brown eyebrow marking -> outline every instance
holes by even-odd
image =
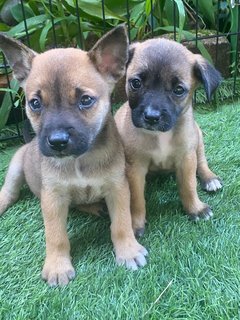
[[[75,97],[78,99],[81,97],[84,92],[81,88],[77,87],[75,90]]]

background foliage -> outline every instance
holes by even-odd
[[[238,15],[237,7],[232,8],[229,0],[198,0],[198,9],[195,0],[109,0],[102,1],[98,0],[65,0],[61,1],[31,0],[22,1],[16,0],[0,0],[0,30],[15,38],[20,39],[36,51],[40,52],[55,46],[63,47],[72,46],[86,49],[99,37],[105,32],[120,23],[127,23],[129,26],[130,40],[139,40],[174,32],[177,41],[194,39],[197,30],[202,33],[206,32],[216,34],[217,30],[224,33],[231,32],[237,32],[238,25],[237,21]],[[10,110],[9,103],[11,96],[19,98],[17,84],[13,85],[5,94],[5,98],[1,101],[0,112],[0,130],[5,126]],[[237,40],[237,36],[230,36],[229,40],[232,48],[232,67],[235,67]],[[197,46],[203,56],[211,62],[211,57],[201,41],[197,41]],[[0,65],[4,62],[0,54]],[[19,101],[15,102],[15,106],[20,105]],[[1,73],[6,73],[4,68]]]

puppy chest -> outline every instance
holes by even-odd
[[[174,168],[174,164],[173,149],[170,139],[165,137],[160,136],[158,140],[157,147],[151,150],[150,153],[150,170],[171,170]]]
[[[100,186],[86,185],[88,186],[82,187],[72,187],[70,191],[70,193],[71,199],[73,204],[86,204],[96,202],[104,198],[105,195],[104,188]]]
[[[106,193],[106,183],[104,179],[98,179],[94,178],[90,179],[87,179],[82,176],[78,176],[77,174],[73,177],[69,177],[65,179],[60,179],[56,182],[52,183],[51,188],[64,197],[65,195],[69,198],[72,205],[82,204],[86,204],[96,202],[105,197]]]
[[[172,156],[169,154],[163,153],[165,152],[161,150],[157,150],[153,152],[151,156],[151,162],[150,160],[149,170],[154,170],[152,171],[159,170],[173,170],[174,166],[174,162]]]

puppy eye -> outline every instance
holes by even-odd
[[[132,89],[139,89],[141,86],[142,85],[140,80],[136,78],[134,80],[133,78],[130,82],[130,86],[131,84]]]
[[[36,98],[33,99],[32,98],[29,102],[29,105],[32,111],[40,111],[40,110],[42,107],[40,100]]]
[[[173,93],[178,96],[182,96],[185,92],[185,88],[183,86],[179,85],[177,86],[173,89]]]
[[[80,109],[87,108],[91,107],[94,103],[95,102],[95,98],[92,97],[87,95],[83,95],[81,98],[80,103],[79,105]]]

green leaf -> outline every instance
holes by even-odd
[[[198,1],[199,12],[203,15],[203,19],[205,20],[205,18],[210,22],[212,27],[216,26],[215,25],[214,7],[213,2],[212,0],[200,0],[202,1]],[[196,6],[196,0],[193,0],[194,5]]]
[[[1,32],[5,32],[9,30],[11,28],[4,23],[0,23],[0,30]]]
[[[31,9],[32,10],[34,14],[32,15],[39,15],[42,11],[42,5],[38,4],[38,1],[34,0],[28,0],[28,4]]]
[[[142,18],[143,16],[144,18],[144,6],[145,6],[144,2],[138,4],[132,9],[131,14],[131,21],[135,27],[135,25],[137,25],[138,20]]]
[[[20,3],[12,7],[11,8],[10,10],[12,15],[17,22],[19,22],[23,21],[23,12],[21,4]],[[34,12],[32,10],[28,5],[24,4],[24,8],[25,18],[27,19],[34,16]]]
[[[130,31],[131,35],[131,40],[137,39],[138,40],[142,39],[144,32],[145,34],[145,29],[147,22],[147,18],[145,12],[145,3],[143,2],[136,5],[131,12],[131,22],[134,27],[133,29],[132,27]]]
[[[238,7],[236,6],[233,8],[231,8],[231,23],[230,32],[235,33],[239,32],[238,31]],[[235,64],[235,63],[237,56],[237,52],[238,52],[237,48],[238,42],[237,37],[239,36],[235,35],[230,37],[231,47],[231,59],[234,64],[235,71],[237,67]]]
[[[40,33],[39,41],[40,49],[41,51],[45,51],[46,41],[49,30],[52,28],[52,25],[51,21],[47,23],[42,30],[41,35]]]
[[[153,0],[152,1],[152,2],[151,4],[151,0],[146,0],[145,3],[145,10],[146,16],[149,16],[151,12],[151,10],[153,10],[154,5],[155,1]]]
[[[35,30],[39,27],[42,27],[47,19],[50,18],[45,14],[41,14],[43,15],[36,16],[26,19],[26,23],[28,28],[29,33],[34,31]],[[25,25],[24,26],[24,21],[23,21],[18,24],[10,29],[7,33],[8,35],[13,37],[18,38],[26,34]]]
[[[5,4],[6,0],[0,0],[0,10],[4,4]]]
[[[62,0],[61,2],[67,12],[71,14],[76,16],[77,12],[76,5],[75,3],[75,6],[69,5],[68,1]],[[74,2],[76,2],[75,0]]]
[[[163,10],[161,17],[162,15],[162,24],[161,22],[160,26],[165,26],[174,25],[174,11],[173,9],[174,1],[166,1]],[[178,17],[176,17],[177,19],[176,23],[178,23]],[[163,16],[164,14],[164,18]]]
[[[180,42],[182,37],[183,27],[184,29],[185,17],[185,10],[184,5],[182,0],[174,0],[177,6],[179,15],[179,24],[178,41]]]
[[[212,64],[213,64],[213,62],[212,58],[205,47],[202,41],[198,41],[197,43],[197,47],[199,50],[202,56],[206,59]]]
[[[80,0],[78,1],[79,5],[79,8],[84,12],[90,15],[91,16],[96,17],[101,19],[103,18],[102,5],[101,1],[95,0],[83,1],[85,0]],[[127,21],[127,19],[116,14],[110,10],[105,6],[104,7],[105,19],[116,19],[122,21]],[[66,2],[70,5],[74,7],[76,7],[76,1],[72,0],[66,0]]]
[[[212,64],[213,64],[213,61],[210,55],[204,45],[199,39],[197,42],[197,47],[202,55],[206,59]],[[185,39],[188,40],[193,40],[195,37],[196,36],[192,33],[188,31],[183,30],[182,33]],[[169,32],[173,32],[174,30],[174,26],[169,26],[167,27],[159,27],[154,29],[154,33],[155,32],[159,30],[163,30]],[[145,35],[146,39],[150,33],[149,33]],[[176,28],[176,31],[179,32],[179,28]]]
[[[126,1],[122,0],[104,0],[104,3],[106,7],[116,14],[122,16],[126,16],[127,12],[127,8]],[[140,2],[145,2],[142,0],[135,1],[129,0],[128,3],[129,10],[131,10],[134,6]]]
[[[1,88],[1,91],[6,91],[0,109],[0,129],[1,131],[4,127],[8,119],[8,118],[11,108],[12,105],[11,96],[12,93],[13,100],[17,94],[19,87],[18,81],[14,79],[13,78],[10,82],[10,85],[11,89],[5,89]]]
[[[49,19],[49,21],[44,27],[42,30],[39,40],[40,48],[43,52],[45,49],[45,48],[47,37],[49,31],[53,26],[52,27],[52,23]],[[76,21],[76,18],[73,16],[67,16],[69,17],[63,16],[65,17],[62,17],[54,19],[54,24],[56,24],[62,21],[67,21],[72,22]]]

